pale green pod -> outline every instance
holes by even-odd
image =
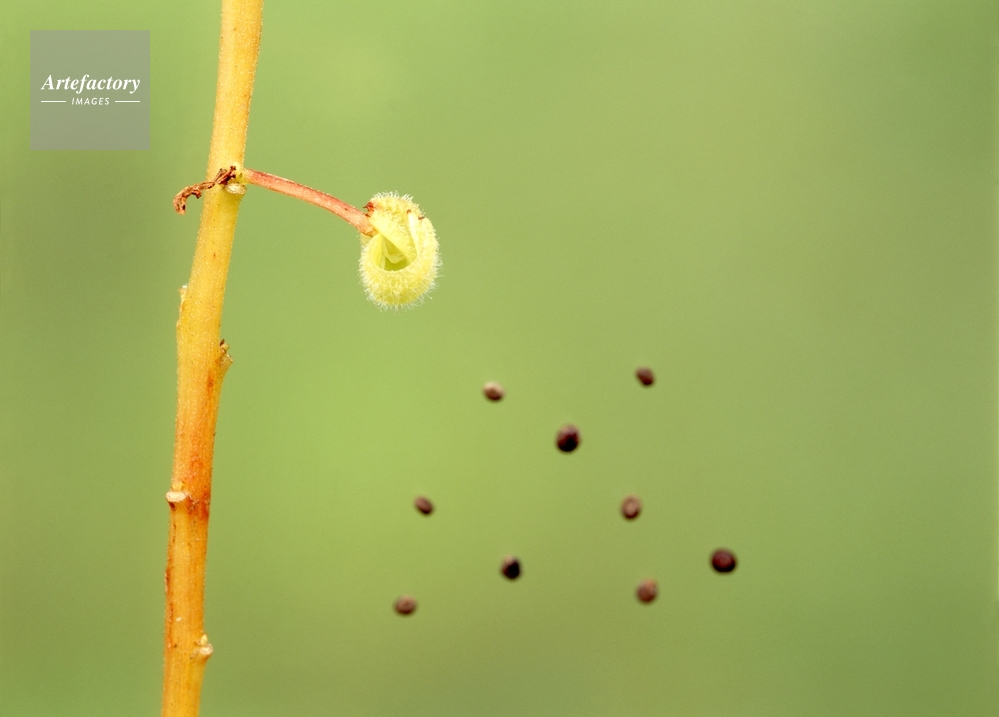
[[[423,215],[418,205],[407,196],[401,197],[394,194],[379,194],[366,205],[368,221],[376,232],[372,236],[361,235],[362,249],[360,263],[360,274],[368,299],[383,308],[399,308],[418,302],[434,285],[440,265],[436,235],[430,220]]]

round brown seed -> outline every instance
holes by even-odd
[[[635,519],[640,513],[642,509],[642,502],[637,496],[631,495],[626,496],[621,505],[621,510],[622,514],[626,519],[631,520]]]
[[[501,566],[501,573],[507,578],[511,580],[517,579],[521,574],[521,566],[519,560],[511,555],[503,559]]]
[[[418,496],[414,501],[415,508],[421,513],[425,515],[430,515],[433,511],[434,507],[431,501],[427,498],[423,496]]]
[[[394,608],[397,613],[401,615],[410,615],[417,609],[417,601],[411,596],[407,595],[403,595],[397,599],[394,605]]]
[[[643,386],[651,386],[654,382],[654,375],[651,369],[647,367],[639,367],[635,373],[636,377]]]
[[[505,391],[501,384],[494,382],[487,382],[483,387],[483,392],[486,398],[494,402],[502,399],[505,395]]]
[[[636,595],[639,600],[644,603],[650,603],[657,597],[658,591],[658,586],[656,581],[652,579],[646,579],[640,583],[636,591]]]
[[[736,558],[732,552],[724,549],[719,549],[714,552],[711,559],[711,564],[715,571],[722,573],[731,573],[736,567],[737,563]]]
[[[581,437],[578,428],[572,424],[568,424],[559,430],[556,439],[556,444],[559,450],[566,453],[574,451],[581,442]]]

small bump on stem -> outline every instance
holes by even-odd
[[[219,363],[221,374],[223,377],[234,361],[232,357],[229,353],[229,346],[226,341],[222,339],[219,346],[220,350]]]
[[[198,646],[195,650],[193,656],[200,661],[206,661],[213,654],[214,650],[213,646],[208,641],[208,635],[203,634],[198,643]]]

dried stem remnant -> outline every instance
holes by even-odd
[[[200,199],[204,192],[218,185],[225,185],[236,176],[236,166],[231,166],[227,168],[220,168],[214,178],[194,185],[190,185],[186,187],[174,197],[173,204],[175,211],[182,215],[186,213],[186,201],[188,197],[193,196]]]

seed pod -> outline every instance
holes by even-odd
[[[559,450],[568,453],[574,451],[578,446],[581,441],[581,437],[578,428],[570,423],[560,429],[556,438],[556,444]]]
[[[503,561],[501,565],[501,573],[507,578],[511,580],[517,579],[521,574],[521,566],[519,561],[516,557],[508,556]]]
[[[434,509],[432,502],[424,496],[418,496],[414,501],[415,508],[421,513],[425,515],[430,515]]]
[[[654,375],[651,369],[647,367],[639,367],[635,373],[636,377],[641,384],[646,387],[651,386],[654,382]]]
[[[711,559],[711,564],[715,571],[722,573],[731,573],[736,567],[737,563],[736,558],[733,553],[725,549],[719,549],[714,552]]]
[[[411,596],[407,595],[403,595],[397,599],[394,605],[394,608],[397,613],[401,615],[410,615],[417,609],[417,601]]]
[[[638,517],[642,509],[642,502],[637,496],[631,495],[626,496],[621,505],[621,512],[625,519],[632,520]]]
[[[483,392],[486,398],[494,402],[502,399],[505,395],[505,391],[501,384],[494,382],[487,382],[483,387]]]
[[[362,250],[360,262],[360,272],[365,290],[370,300],[383,308],[398,308],[418,302],[433,286],[439,269],[438,244],[433,226],[410,197],[400,197],[394,194],[378,194],[366,205],[368,221],[375,232],[371,237],[361,233]]]
[[[640,583],[636,590],[636,595],[639,600],[644,603],[650,603],[657,597],[658,591],[658,586],[656,581],[652,579],[646,579]]]

